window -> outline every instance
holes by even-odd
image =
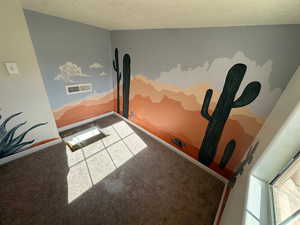
[[[88,84],[81,84],[71,85],[65,86],[66,90],[66,92],[68,95],[80,93],[91,92],[92,90],[92,84],[90,83],[86,83]]]
[[[288,164],[286,167],[284,167],[271,183],[272,187],[274,212],[275,225],[300,225],[300,159],[300,151]]]

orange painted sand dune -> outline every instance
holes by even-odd
[[[181,88],[163,84],[155,81],[150,81],[146,78],[142,76],[138,76],[131,81],[130,116],[131,120],[174,146],[171,140],[173,138],[179,138],[187,144],[181,150],[197,160],[198,155],[198,151],[205,133],[208,121],[202,117],[200,113],[201,105],[200,101],[207,89],[207,85],[196,85],[198,90],[181,89]],[[214,162],[211,167],[219,173],[228,177],[242,159],[262,125],[262,120],[246,108],[239,111],[233,110],[230,117],[225,125],[223,134],[218,147]],[[225,170],[220,170],[217,166],[221,159],[225,147],[231,139],[235,139],[237,143],[234,153]],[[211,103],[210,110],[214,109],[216,103]],[[195,96],[196,91],[201,94]]]
[[[181,104],[171,99],[165,98],[159,103],[153,103],[147,98],[139,96],[136,96],[131,102],[131,115],[134,115],[129,119],[171,144],[174,145],[171,140],[173,138],[179,138],[187,145],[179,149],[197,160],[198,151],[205,133],[207,122],[200,114],[200,111],[190,111],[184,110],[181,106]],[[233,171],[235,167],[241,160],[253,140],[253,137],[248,135],[237,121],[229,119],[226,125],[221,139],[219,144],[217,153],[215,157],[214,163],[218,164],[223,154],[224,149],[227,143],[232,139],[237,139],[237,145],[233,156],[227,166],[228,173],[225,174],[232,174],[228,171]]]
[[[74,123],[101,115],[101,114],[113,111],[114,107],[114,102],[113,93],[111,92],[105,95],[99,95],[90,97],[77,102],[71,103],[64,106],[54,111],[54,115],[56,122],[58,128]]]

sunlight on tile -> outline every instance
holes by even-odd
[[[83,160],[83,162],[79,163],[72,167],[71,167],[67,176],[68,190],[68,203],[70,203],[80,196],[92,187],[92,182],[91,182],[87,167],[86,168],[86,164]]]
[[[99,140],[95,142],[91,144],[90,144],[82,149],[86,157],[88,157],[104,149],[104,145],[102,141],[103,140]]]
[[[110,127],[106,127],[102,129],[101,129],[104,134],[107,135],[107,136],[102,139],[104,144],[106,147],[120,140],[120,137],[112,126],[108,126]]]
[[[64,141],[69,142],[73,145],[75,145],[92,137],[96,135],[102,134],[98,127],[94,126],[93,127],[86,129],[83,131],[78,132],[74,134],[64,138]]]
[[[147,146],[146,143],[135,133],[134,133],[127,137],[123,140],[126,145],[127,145],[131,152],[134,152],[132,153],[136,154],[148,147]]]
[[[136,154],[148,147],[139,136],[123,121],[122,121],[100,130],[91,128],[88,132],[80,132],[75,135],[67,137],[66,139],[78,142],[85,140],[101,131],[109,136],[107,136],[102,139],[73,152],[66,145],[66,152],[68,161],[69,171],[67,176],[68,188],[68,202],[70,203],[75,200],[87,191],[94,185],[103,180],[112,173],[119,167],[130,160]],[[123,141],[120,137],[126,137]]]
[[[66,150],[67,156],[68,166],[70,167],[83,160],[84,160],[84,158],[83,154],[81,150],[78,150],[74,152],[71,151],[68,146],[66,146]]]
[[[120,136],[122,138],[123,138],[133,133],[134,133],[134,132],[130,126],[124,121],[120,121],[120,122],[114,124],[113,126],[116,130]]]
[[[128,149],[125,144],[121,141],[118,142],[108,147],[107,150],[111,156],[113,161],[116,165],[118,167],[119,167],[131,158],[133,155]]]
[[[111,159],[106,150],[105,150],[98,153],[87,159],[87,162],[88,168],[90,172],[92,180],[92,183],[95,184],[100,181],[116,169]]]

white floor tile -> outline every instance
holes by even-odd
[[[102,141],[103,140],[99,140],[87,146],[82,149],[85,155],[85,157],[88,157],[104,149],[104,145]]]
[[[124,121],[121,121],[115,124],[113,124],[113,126],[121,137],[122,138],[123,138],[133,133],[134,133],[134,132],[130,126]]]
[[[92,179],[94,185],[95,184],[100,181],[111,173],[116,169],[111,159],[106,150],[97,153],[86,160]]]
[[[102,139],[103,142],[106,147],[114,143],[115,143],[120,140],[120,137],[116,132],[112,126],[111,126],[101,129],[104,134],[107,135],[107,136]]]
[[[70,203],[74,200],[80,196],[85,192],[92,187],[92,183],[86,166],[86,164],[83,160],[83,162],[79,163],[72,167],[70,169],[67,176],[68,192],[68,203]]]
[[[125,144],[121,141],[118,142],[108,147],[107,150],[111,156],[116,166],[119,167],[131,158],[132,158],[133,154],[129,151]]]
[[[69,168],[70,167],[83,160],[84,159],[83,154],[81,150],[82,149],[77,150],[73,152],[70,150],[68,146],[66,146],[66,151],[68,163]]]
[[[139,153],[140,152],[146,148],[147,148],[147,146],[145,142],[135,133],[134,133],[124,139],[123,140],[127,146],[130,150],[132,152],[135,154]]]

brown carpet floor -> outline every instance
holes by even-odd
[[[101,128],[108,134],[107,138],[88,148],[71,153],[63,143],[48,148],[4,165],[0,166],[0,224],[9,225],[102,225],[212,225],[224,187],[223,183],[200,168],[188,161],[139,130],[126,123],[116,116],[110,116],[87,125],[64,132],[61,136],[66,136],[90,126],[97,126]]]

